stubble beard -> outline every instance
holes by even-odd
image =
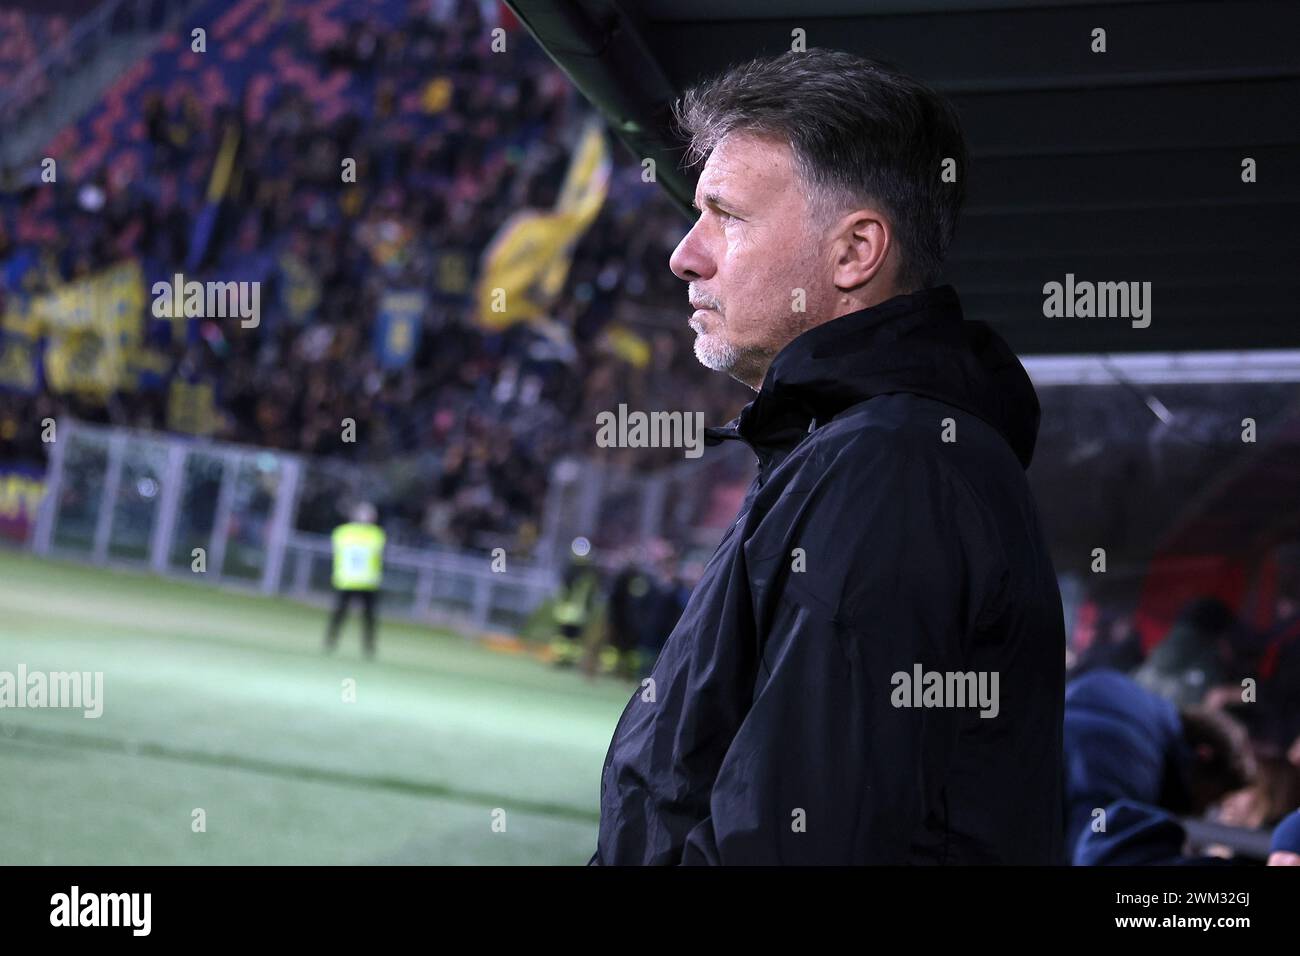
[[[708,369],[726,373],[736,380],[758,391],[769,367],[779,348],[771,352],[758,348],[740,348],[727,340],[722,330],[706,331],[693,320],[689,323],[696,334],[694,350],[697,360]],[[780,337],[782,346],[815,324],[801,321],[801,316],[792,316]]]
[[[742,349],[727,340],[722,330],[705,331],[702,326],[692,321],[691,326],[696,332],[694,351],[697,360],[708,369],[725,373],[744,384],[757,390],[771,357],[753,349]]]
[[[729,372],[740,359],[740,350],[726,340],[724,336],[718,332],[710,332],[692,320],[691,327],[696,333],[694,344],[694,352],[698,361],[707,368],[716,371]]]

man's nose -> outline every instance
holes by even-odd
[[[683,238],[670,257],[669,264],[671,271],[680,279],[689,282],[711,278],[715,270],[713,262],[700,241],[697,224]]]

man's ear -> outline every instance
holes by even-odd
[[[834,286],[842,290],[857,289],[878,275],[882,275],[885,264],[893,245],[892,228],[881,212],[871,208],[861,208],[842,217],[835,226],[836,232],[832,238]]]

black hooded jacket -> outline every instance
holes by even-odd
[[[733,526],[725,534],[647,680],[634,692],[615,729],[602,774],[600,828],[593,864],[1059,863],[1062,849],[1062,733],[1064,633],[1059,591],[1024,471],[1031,459],[1040,415],[1036,394],[1018,359],[986,324],[964,321],[955,291],[947,285],[898,297],[818,326],[794,339],[776,357],[756,398],[726,428],[709,429],[709,441],[742,440],[756,453],[759,469]],[[984,705],[973,700],[978,675],[984,680]]]

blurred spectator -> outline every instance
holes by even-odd
[[[1096,636],[1080,655],[1071,671],[1073,677],[1093,670],[1104,669],[1130,673],[1141,664],[1143,659],[1140,638],[1127,614],[1113,613],[1103,614],[1096,630]]]
[[[565,569],[560,588],[552,608],[554,627],[550,648],[552,663],[559,667],[575,666],[591,642],[600,611],[600,592],[598,571],[587,557],[580,555],[573,558]]]
[[[1081,834],[1075,853],[1074,864],[1081,866],[1221,865],[1250,864],[1246,861],[1220,856],[1188,852],[1186,829],[1175,815],[1161,808],[1128,800],[1120,800],[1106,807],[1106,831],[1098,831],[1088,828]]]
[[[1300,866],[1300,809],[1291,813],[1278,824],[1274,831],[1270,847],[1270,854],[1267,862],[1269,866]]]
[[[1142,686],[1181,707],[1195,706],[1201,703],[1210,688],[1222,685],[1227,675],[1227,664],[1231,654],[1231,637],[1236,627],[1235,616],[1225,603],[1215,597],[1195,601],[1181,612],[1170,632],[1153,651],[1133,676]]]
[[[1122,799],[1157,807],[1178,814],[1201,815],[1230,792],[1247,785],[1255,771],[1244,728],[1224,714],[1209,711],[1179,710],[1169,701],[1145,689],[1132,679],[1115,671],[1095,670],[1070,682],[1066,689],[1064,727],[1066,830],[1066,849],[1076,863],[1080,837],[1098,824],[1097,812]],[[1113,833],[1106,818],[1104,833]]]
[[[614,674],[625,679],[635,678],[639,672],[637,655],[653,591],[651,576],[630,559],[617,572],[610,583],[605,634],[605,644],[592,659],[599,661],[601,672]]]
[[[1249,785],[1236,790],[1225,797],[1215,811],[1214,818],[1225,825],[1253,829],[1272,827],[1278,823],[1290,812],[1300,806],[1300,772],[1290,763],[1257,744],[1253,746],[1255,774]]]
[[[675,551],[669,542],[658,539],[635,549],[634,554],[618,563],[609,584],[603,638],[591,657],[593,665],[598,662],[600,671],[626,679],[640,679],[648,672],[680,617],[691,590],[680,575]]]

